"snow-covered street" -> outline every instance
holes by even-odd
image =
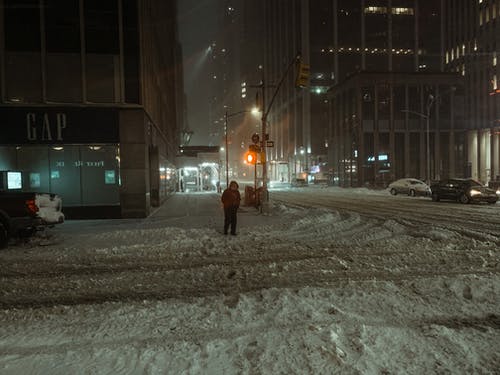
[[[69,221],[24,243],[17,243],[0,252],[0,373],[5,374],[165,374],[337,374],[497,374],[500,363],[500,205],[463,205],[447,202],[432,203],[429,198],[392,197],[385,191],[313,187],[271,191],[272,208],[269,215],[261,215],[253,208],[243,207],[239,214],[238,237],[222,235],[223,216],[217,193],[176,194],[146,220]]]

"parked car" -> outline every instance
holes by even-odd
[[[496,191],[484,186],[480,183],[472,179],[446,179],[448,180],[443,180],[431,185],[431,195],[433,201],[438,201],[442,199],[455,200],[465,204],[473,202],[486,202],[490,204],[494,204],[498,201],[499,197]]]
[[[302,178],[292,178],[291,183],[291,187],[303,187],[308,186],[307,180]]]
[[[64,222],[64,215],[61,210],[63,205],[61,199],[57,194],[23,192],[19,191],[0,191],[0,248],[6,247],[11,237],[29,237],[38,230]]]
[[[400,193],[409,195],[413,197],[416,196],[425,196],[430,195],[431,191],[429,186],[427,184],[420,180],[412,178],[404,178],[393,182],[388,186],[389,190],[392,195],[396,195]]]

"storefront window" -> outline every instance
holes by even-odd
[[[46,146],[21,146],[12,148],[16,154],[17,163],[14,168],[23,172],[24,185],[24,190],[30,191],[35,190],[45,192],[50,192],[50,183],[48,149]]]
[[[117,146],[81,146],[81,162],[82,192],[82,205],[102,205],[119,204],[118,176]]]
[[[15,148],[11,147],[0,147],[0,171],[10,170],[15,169],[16,165],[16,159]]]
[[[56,193],[63,198],[63,204],[66,206],[81,205],[81,179],[79,167],[79,146],[65,146],[63,147],[49,147],[50,167],[50,180],[51,192]]]
[[[64,206],[118,205],[120,201],[119,196],[119,189],[120,185],[118,147],[113,145],[101,145],[97,146],[81,145],[60,145],[56,146],[36,146],[0,147],[0,170],[18,170],[23,172],[23,190],[56,193],[62,197]]]

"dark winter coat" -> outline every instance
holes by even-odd
[[[231,186],[236,185],[236,188],[238,188],[238,184],[234,181],[232,181],[229,188],[225,189],[222,195],[221,200],[225,208],[233,207],[238,208],[240,204],[241,198],[239,191],[237,189],[235,190],[231,189]]]

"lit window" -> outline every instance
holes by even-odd
[[[368,14],[386,14],[387,12],[387,7],[380,7],[374,6],[370,6],[365,8],[364,12]]]
[[[465,65],[462,65],[461,68],[461,72],[462,76],[465,76]]]
[[[464,43],[462,46],[462,55],[465,55],[465,48],[466,48]]]
[[[482,26],[483,24],[483,13],[480,9],[479,16],[479,25]]]
[[[447,50],[445,57],[446,55],[445,59],[446,57],[446,62],[448,65],[449,61],[449,53]]]
[[[489,9],[487,8],[484,9],[485,15],[485,21],[486,23],[489,22]]]
[[[397,7],[393,8],[392,9],[392,14],[399,15],[414,15],[414,11],[412,8],[408,8]]]
[[[474,51],[477,51],[478,47],[477,46],[477,40],[474,40]]]
[[[497,90],[498,88],[497,80],[497,76],[495,74],[492,79],[492,88],[493,90]]]
[[[454,56],[454,49],[452,49],[451,52],[451,60],[453,61],[455,57]]]
[[[495,19],[497,15],[496,6],[495,2],[492,6],[492,19]]]
[[[456,49],[456,55],[458,59],[460,56],[460,51],[458,45]]]
[[[481,4],[483,1],[484,0],[479,0],[479,4]]]
[[[493,53],[492,65],[495,66],[493,67],[497,66],[497,54],[495,50]]]

